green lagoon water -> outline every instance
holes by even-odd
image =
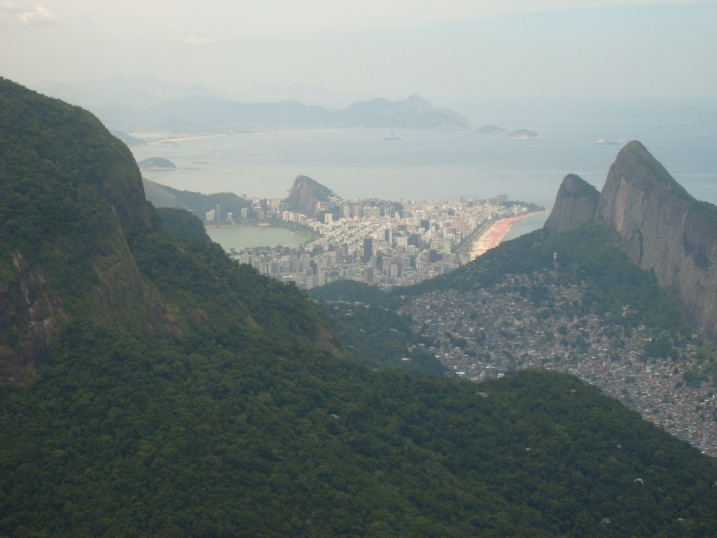
[[[284,228],[264,227],[226,226],[228,227],[211,228],[207,228],[207,233],[213,241],[219,244],[228,252],[233,247],[237,252],[247,248],[270,246],[275,247],[280,245],[295,248],[308,241],[308,238]]]

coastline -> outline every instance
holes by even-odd
[[[211,138],[231,135],[233,133],[209,133],[205,134],[189,134],[181,135],[167,134],[163,136],[151,136],[145,137],[137,136],[151,145],[160,145],[177,146],[179,142],[198,139]],[[141,134],[140,132],[135,134]]]
[[[226,136],[231,133],[214,133],[212,134],[191,135],[185,136],[181,136],[174,138],[162,138],[158,140],[159,143],[164,142],[178,142],[190,140],[219,137],[222,136]]]
[[[519,221],[527,218],[546,213],[548,210],[528,213],[506,219],[498,220],[491,225],[488,230],[479,236],[472,244],[470,252],[470,257],[471,261],[483,254],[487,251],[498,246],[509,232],[514,224]]]

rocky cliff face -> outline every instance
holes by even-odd
[[[156,292],[143,280],[129,244],[152,234],[157,224],[151,208],[146,201],[139,172],[128,148],[109,134],[99,121],[86,111],[37,94],[5,79],[0,79],[0,169],[2,176],[0,183],[0,379],[26,380],[32,376],[36,366],[52,359],[53,347],[67,322],[76,317],[98,324],[136,332],[163,332],[171,329],[172,323],[165,319]]]
[[[661,286],[673,289],[682,302],[686,322],[691,326],[711,336],[717,336],[717,207],[694,199],[647,150],[640,142],[632,141],[621,150],[609,171],[605,185],[601,193],[578,177],[570,174],[563,180],[552,213],[545,226],[550,235],[559,234],[592,219],[614,228],[620,235],[623,249],[634,263],[643,269],[654,271]]]
[[[622,239],[624,248],[633,262],[645,270],[654,270],[660,284],[676,291],[684,307],[686,321],[695,328],[713,336],[717,335],[717,226],[717,207],[695,200],[674,180],[663,166],[636,140],[624,147],[611,167],[598,204],[596,220],[607,224],[617,230]]]
[[[593,221],[600,196],[600,192],[577,175],[570,174],[565,177],[559,189],[552,212],[544,226],[548,233],[553,236],[567,231],[586,222]]]
[[[295,179],[288,196],[284,201],[288,210],[303,214],[309,217],[315,217],[319,203],[327,201],[334,193],[328,188],[309,177],[301,175]]]

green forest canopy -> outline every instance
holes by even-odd
[[[395,371],[373,372],[353,360],[319,306],[294,286],[276,282],[230,260],[219,247],[191,234],[172,235],[151,205],[142,202],[119,220],[105,202],[110,192],[122,214],[121,193],[131,198],[141,187],[135,163],[122,164],[127,154],[89,113],[42,97],[1,78],[0,101],[3,120],[22,110],[27,122],[3,121],[0,160],[4,188],[22,202],[23,220],[0,203],[0,234],[19,229],[23,234],[1,248],[23,248],[29,263],[47,262],[53,251],[26,248],[47,216],[32,213],[46,207],[62,220],[94,206],[98,225],[87,232],[80,227],[61,231],[71,263],[80,259],[86,232],[95,241],[112,231],[122,234],[151,299],[163,307],[158,315],[177,319],[172,332],[153,332],[93,322],[77,302],[49,361],[38,365],[37,376],[24,387],[7,383],[0,386],[0,536],[342,536],[675,535],[708,536],[717,532],[717,464],[575,377],[533,370],[480,385]],[[23,195],[24,189],[41,194],[45,182],[68,196],[63,203]],[[61,297],[76,300],[67,290],[87,282],[66,272],[67,286],[56,290]],[[97,161],[126,168],[115,175],[93,176]],[[38,160],[35,153],[58,147],[58,139],[74,141],[72,146]],[[3,274],[15,279],[6,249],[0,255]],[[7,145],[7,131],[24,130],[19,145]],[[91,183],[98,176],[110,182],[98,189],[74,189]],[[193,226],[180,218],[168,227],[185,231]],[[116,243],[93,242],[105,249],[119,249]],[[62,118],[48,130],[46,118]]]

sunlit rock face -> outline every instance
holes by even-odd
[[[553,236],[567,231],[586,222],[593,220],[600,196],[600,192],[577,175],[569,174],[564,179],[559,189],[552,212],[544,226],[548,233]]]
[[[711,335],[717,334],[717,251],[717,207],[695,200],[676,182],[662,165],[638,141],[632,141],[623,148],[611,167],[597,207],[596,220],[607,224],[616,229],[623,241],[623,247],[633,262],[645,270],[654,270],[660,285],[674,289],[683,304],[686,322],[697,329]]]

